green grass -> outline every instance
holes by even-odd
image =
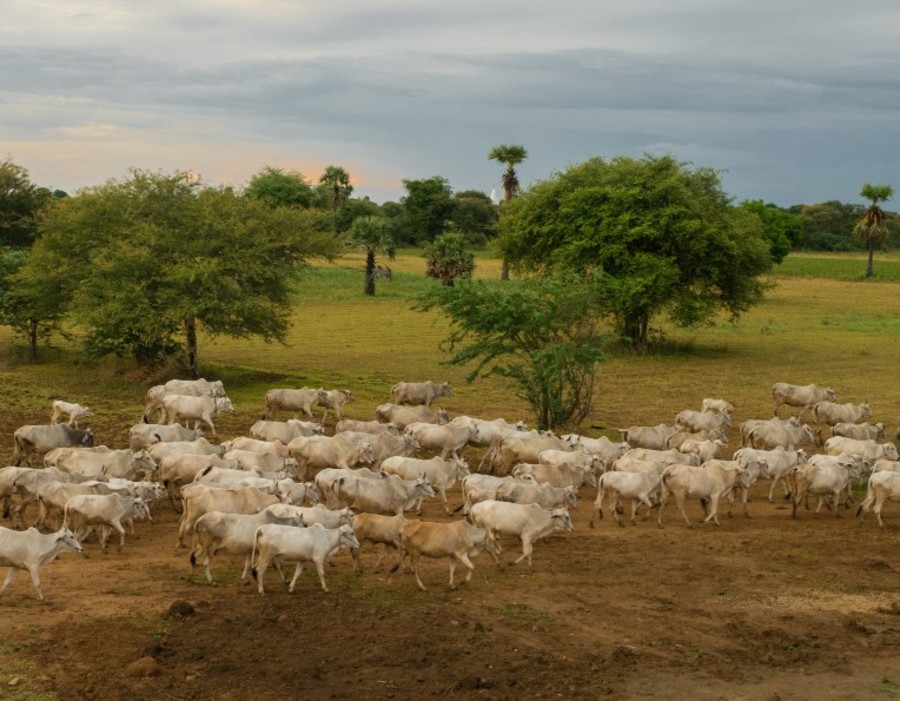
[[[774,269],[774,274],[778,276],[824,278],[851,281],[866,281],[867,254],[863,253],[825,254],[795,253],[787,256],[783,262]],[[900,282],[900,258],[896,254],[876,252],[873,262],[873,277],[869,281],[886,282]]]

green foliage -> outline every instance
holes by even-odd
[[[862,254],[857,253],[850,257],[846,255],[817,255],[791,254],[779,265],[774,268],[773,272],[779,276],[796,277],[804,277],[851,281],[859,281],[866,278],[860,264]],[[900,260],[894,259],[879,260],[879,268],[876,277],[880,282],[900,282]]]
[[[319,179],[320,198],[325,206],[332,211],[332,218],[334,233],[339,233],[338,222],[338,213],[348,201],[353,191],[353,187],[350,182],[350,176],[344,168],[338,166],[328,165]]]
[[[873,277],[873,260],[874,250],[884,245],[888,239],[890,232],[886,224],[886,214],[879,206],[879,202],[885,201],[891,198],[893,194],[893,188],[889,185],[876,185],[865,183],[861,190],[861,196],[869,199],[871,203],[853,230],[854,238],[866,243],[868,250],[867,277]]]
[[[446,230],[448,221],[454,212],[455,204],[449,182],[443,177],[436,176],[422,180],[402,180],[408,194],[401,200],[402,212],[394,221],[396,241],[400,244],[417,246],[432,241]]]
[[[860,205],[842,203],[834,200],[816,204],[792,206],[788,211],[798,216],[800,224],[799,235],[794,244],[794,250],[841,252],[845,251],[862,250],[863,246],[852,238],[851,233],[855,224],[862,217],[863,209]]]
[[[306,209],[313,207],[317,200],[317,192],[302,173],[295,171],[286,172],[281,169],[270,166],[266,166],[258,173],[252,176],[244,192],[247,197],[262,201],[271,207],[298,207]]]
[[[527,158],[527,150],[522,145],[497,145],[488,154],[488,160],[495,160],[506,165],[507,168],[502,177],[502,184],[504,192],[504,201],[508,202],[518,193],[519,187],[519,183],[515,169],[516,166]]]
[[[464,235],[470,245],[482,247],[496,235],[496,224],[498,216],[498,208],[485,193],[475,190],[460,191],[454,195],[455,205],[451,216],[450,229]]]
[[[395,250],[395,243],[384,218],[376,216],[364,216],[356,219],[351,226],[348,235],[350,243],[364,250],[366,254],[366,258],[364,282],[364,295],[375,296],[375,283],[376,255],[380,252],[387,253],[389,257],[393,257]]]
[[[790,251],[793,244],[799,239],[800,231],[800,221],[798,216],[773,204],[766,204],[761,200],[749,200],[741,203],[741,207],[756,214],[760,219],[763,225],[762,234],[769,242],[771,255],[774,263],[780,263]]]
[[[475,266],[474,255],[468,250],[465,237],[461,234],[447,233],[440,236],[429,246],[425,250],[423,254],[426,260],[426,275],[432,278],[439,279],[446,286],[453,286],[455,279],[459,278],[463,279],[470,278]]]
[[[705,168],[690,170],[670,157],[646,156],[640,160],[620,156],[608,162],[597,157],[536,184],[502,208],[498,244],[502,255],[520,270],[544,275],[567,270],[592,281],[594,297],[603,313],[614,321],[620,333],[638,348],[646,347],[653,318],[663,313],[679,327],[709,322],[721,308],[735,318],[761,300],[764,287],[758,276],[771,267],[771,257],[759,217],[744,208],[731,207],[715,171]]]
[[[490,286],[482,282],[470,282],[452,287],[435,287],[421,296],[417,307],[421,312],[437,308],[449,318],[452,330],[441,348],[452,353],[449,363],[455,365],[475,364],[467,378],[470,382],[481,376],[498,375],[512,380],[516,386],[516,394],[530,406],[541,429],[553,429],[576,425],[589,414],[592,406],[595,366],[603,358],[593,314],[592,297],[577,280],[548,279],[528,281],[513,285]]]
[[[207,188],[182,173],[167,175],[133,171],[129,179],[82,191],[78,196],[59,200],[48,208],[32,258],[26,266],[33,278],[58,280],[75,320],[86,327],[86,347],[92,355],[133,355],[139,362],[153,366],[185,346],[189,371],[196,371],[196,325],[210,335],[259,336],[267,340],[282,340],[288,325],[288,307],[296,274],[311,256],[330,256],[337,251],[332,238],[315,231],[314,214],[295,207],[273,207],[263,198],[237,196],[232,190]]]
[[[0,246],[27,247],[33,243],[37,226],[36,214],[53,196],[49,189],[36,186],[30,180],[28,171],[23,167],[17,165],[10,159],[0,160]]]

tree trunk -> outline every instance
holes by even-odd
[[[364,294],[371,296],[375,296],[375,250],[371,248],[367,249],[365,274],[364,287]]]
[[[185,320],[186,343],[187,351],[187,369],[189,374],[192,379],[197,379],[198,375],[197,368],[197,339],[196,320],[193,316]]]
[[[30,352],[30,358],[32,362],[37,360],[38,348],[37,344],[38,342],[38,330],[39,322],[35,319],[29,319],[28,324],[28,333]]]
[[[635,349],[642,352],[646,350],[649,325],[649,316],[645,314],[638,314],[624,319],[622,327],[623,335],[631,341]]]
[[[874,240],[870,240],[868,247],[868,261],[867,266],[866,277],[869,278],[873,276],[873,256],[874,252],[875,244]]]
[[[502,262],[501,275],[500,279],[503,281],[509,281],[509,266],[508,262],[505,257]]]

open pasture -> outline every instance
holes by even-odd
[[[323,593],[313,572],[305,571],[293,595],[269,579],[265,598],[238,582],[242,560],[224,555],[213,561],[218,586],[208,587],[200,567],[191,577],[186,551],[174,551],[178,515],[166,502],[154,504],[154,524],[141,522],[121,553],[101,554],[95,540],[86,544],[87,560],[70,554],[41,569],[47,603],[38,602],[25,573],[0,597],[0,699],[344,699],[482,698],[489,699],[898,699],[900,690],[900,503],[885,506],[883,532],[871,516],[860,526],[850,511],[791,519],[787,501],[767,502],[767,481],[751,490],[750,518],[720,516],[723,525],[686,528],[672,503],[666,508],[662,530],[652,520],[619,529],[609,517],[588,528],[596,490],[582,487],[572,533],[557,533],[535,544],[533,569],[512,564],[518,544],[504,538],[504,566],[481,554],[471,583],[449,591],[446,561],[423,561],[421,572],[429,591],[420,593],[411,574],[372,572],[373,548],[363,548],[364,573],[355,576],[346,551],[332,558],[326,569],[331,594]],[[638,356],[616,352],[599,368],[595,410],[581,432],[618,439],[617,427],[672,422],[680,409],[698,408],[703,397],[724,397],[736,404],[735,423],[771,415],[770,385],[776,381],[834,386],[839,402],[869,402],[892,438],[900,420],[900,393],[896,386],[900,333],[900,285],[776,274],[768,300],[738,321],[686,332],[666,329],[665,349]],[[347,417],[369,419],[397,380],[452,380],[455,395],[440,402],[450,413],[525,419],[526,407],[496,378],[465,385],[465,369],[440,366],[444,321],[410,310],[409,297],[423,284],[421,259],[404,254],[391,264],[396,279],[378,284],[378,297],[362,298],[361,255],[310,271],[299,288],[294,328],[285,346],[227,339],[202,339],[199,353],[208,379],[223,379],[237,410],[216,420],[220,440],[245,433],[262,412],[264,391],[270,387],[319,386],[352,389],[358,399],[343,408]],[[0,369],[2,458],[9,459],[15,427],[48,421],[51,400],[61,398],[93,407],[96,442],[124,448],[128,427],[140,420],[144,391],[158,380],[116,362],[86,362],[65,344],[40,365],[8,363]],[[152,677],[127,668],[146,656],[156,660]],[[496,277],[497,261],[479,260],[479,276]],[[439,502],[430,500],[423,517],[445,521]],[[167,615],[176,600],[191,603],[191,615]],[[696,500],[687,509],[695,522],[702,512]],[[450,491],[452,505],[460,504],[459,487]],[[469,449],[469,463],[476,466],[480,453]],[[730,451],[739,443],[732,429]]]

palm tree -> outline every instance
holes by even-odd
[[[363,216],[355,219],[350,228],[348,234],[351,243],[366,251],[366,259],[364,285],[364,295],[375,296],[375,280],[376,258],[377,253],[382,252],[387,253],[390,258],[394,258],[395,246],[393,238],[388,230],[386,218],[377,216]]]
[[[494,160],[506,164],[507,168],[502,177],[502,183],[504,194],[504,202],[509,202],[518,193],[519,183],[514,167],[527,158],[527,150],[522,145],[497,145],[488,153],[488,160]],[[502,266],[501,280],[509,280],[509,268],[508,261],[504,258]]]
[[[337,234],[337,214],[339,209],[346,203],[353,191],[353,187],[350,183],[350,177],[346,170],[338,166],[328,165],[319,179],[319,183],[326,192],[326,196],[332,208],[333,226],[335,234]]]
[[[879,207],[878,203],[890,199],[894,193],[891,185],[874,185],[866,182],[861,189],[861,196],[872,201],[862,218],[853,229],[854,237],[868,244],[868,259],[866,277],[873,277],[873,256],[875,248],[884,244],[890,234],[885,222],[885,212]]]

